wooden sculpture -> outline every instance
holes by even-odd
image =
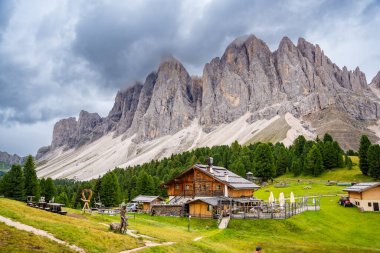
[[[89,213],[91,213],[91,209],[89,205],[90,199],[91,201],[92,194],[93,194],[91,189],[83,189],[81,194],[82,196],[81,200],[85,203],[84,204],[82,211],[83,213],[87,211]],[[85,193],[88,193],[88,196],[86,197]]]

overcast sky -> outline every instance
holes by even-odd
[[[136,80],[143,81],[149,72],[156,69],[162,56],[170,54],[179,59],[191,74],[200,74],[205,63],[222,54],[227,45],[236,37],[249,34],[254,34],[265,41],[275,51],[282,36],[289,36],[295,44],[300,36],[315,44],[319,44],[328,56],[342,68],[345,64],[350,70],[358,66],[367,76],[368,83],[380,68],[380,1],[308,1],[304,0],[294,1],[209,0],[161,1],[114,1],[100,0],[92,1],[36,0],[14,1],[0,0],[0,150],[21,155],[35,154],[39,147],[50,144],[54,122],[61,118],[78,115],[81,108],[105,116],[111,108],[117,90],[132,84]]]

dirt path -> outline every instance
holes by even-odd
[[[15,227],[17,229],[26,231],[37,235],[40,236],[46,237],[58,243],[66,246],[70,248],[75,251],[82,253],[85,253],[85,250],[74,245],[70,245],[70,244],[55,237],[51,234],[43,230],[37,229],[31,226],[17,222],[7,218],[0,215],[0,222],[2,222],[9,226]]]
[[[119,252],[120,253],[125,253],[136,252],[143,249],[151,247],[162,246],[171,245],[176,243],[174,242],[168,242],[160,243],[152,241],[149,240],[156,240],[156,238],[149,236],[141,234],[137,234],[137,231],[135,230],[127,229],[126,234],[127,234],[132,237],[137,238],[143,238],[144,246],[128,250]],[[110,226],[104,223],[98,223],[107,227]]]
[[[160,243],[149,241],[144,241],[145,244],[146,245],[138,248],[135,248],[133,249],[120,252],[121,253],[125,253],[136,252],[143,249],[150,247],[163,246],[167,245],[171,245],[175,243],[173,242],[168,242]]]

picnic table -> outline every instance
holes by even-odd
[[[63,211],[62,208],[63,205],[64,207],[64,204],[56,203],[47,203],[45,210],[50,211],[56,213],[58,213],[62,215],[66,215],[67,213],[67,211]]]
[[[46,207],[47,202],[41,201],[39,202],[38,202],[37,206],[38,204],[38,208],[43,209],[47,208]]]

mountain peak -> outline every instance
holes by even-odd
[[[78,120],[71,118],[60,121],[55,124],[52,145],[39,152],[41,157],[53,156],[60,152],[52,152],[56,149],[65,150],[80,147],[87,148],[87,144],[102,138],[111,146],[115,144],[115,156],[103,156],[100,151],[88,146],[94,160],[87,161],[91,168],[108,170],[125,163],[140,163],[150,159],[157,159],[198,146],[211,145],[209,140],[199,140],[210,134],[220,126],[239,121],[239,127],[251,127],[259,121],[264,119],[275,122],[284,118],[288,114],[313,126],[319,134],[324,134],[326,129],[319,118],[334,110],[347,122],[354,122],[347,128],[331,127],[332,134],[340,135],[345,148],[357,148],[357,143],[352,142],[351,134],[370,134],[370,130],[357,127],[364,124],[358,122],[373,122],[380,118],[379,101],[372,96],[367,96],[371,90],[367,89],[365,75],[358,68],[353,71],[346,68],[340,69],[326,56],[318,45],[312,44],[300,37],[296,47],[289,37],[283,37],[276,52],[271,52],[266,43],[253,35],[239,37],[231,42],[221,58],[217,57],[204,67],[203,75],[199,78],[191,78],[182,63],[172,56],[163,57],[157,71],[149,74],[143,85],[137,83],[126,89],[122,89],[117,93],[114,105],[108,116],[104,118],[95,113],[81,112]],[[232,131],[212,138],[212,145],[227,144],[237,136]],[[165,145],[145,146],[151,141],[163,141],[167,136],[169,141]],[[260,140],[251,128],[242,140],[251,140],[255,135]],[[78,166],[70,176],[85,177]],[[371,84],[380,86],[380,72]],[[67,163],[69,167],[84,157],[79,157]],[[53,159],[49,167],[54,171],[58,171]],[[109,138],[110,134],[117,136],[124,135],[115,141]],[[268,127],[267,131],[277,131]],[[87,166],[85,161],[82,168]],[[292,128],[293,121],[288,128]],[[109,162],[103,164],[104,159]]]
[[[370,84],[370,85],[375,87],[380,88],[380,70],[372,80]]]

